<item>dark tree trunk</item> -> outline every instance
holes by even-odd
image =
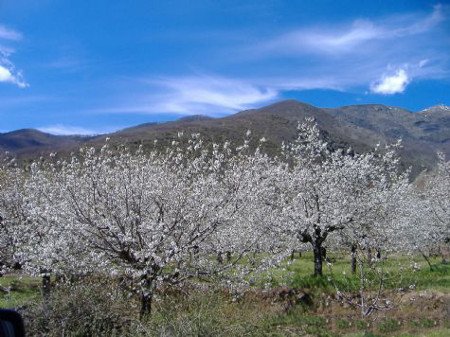
[[[141,320],[145,317],[150,317],[152,312],[152,305],[153,295],[152,291],[147,292],[147,290],[143,290],[145,291],[142,291],[140,301],[141,299],[140,318]]]
[[[330,233],[340,228],[333,226],[329,226],[325,229],[321,229],[319,224],[314,226],[314,234],[312,235],[306,232],[301,232],[297,233],[297,236],[302,243],[306,243],[308,242],[312,245],[313,249],[314,259],[314,276],[323,276],[323,265],[324,255],[326,258],[326,250],[323,246],[323,244]]]
[[[325,247],[323,247],[321,248],[322,254],[322,259],[326,261],[328,261],[327,258],[327,251]]]
[[[434,270],[433,266],[428,256],[421,250],[419,250],[419,251],[429,266],[429,270],[432,271]]]
[[[49,274],[47,273],[45,273],[43,277],[42,275],[42,293],[44,301],[44,302],[48,302],[50,297],[51,291],[51,279]]]
[[[226,254],[226,258],[228,263],[231,261],[232,255],[230,251],[227,251]]]
[[[381,259],[381,248],[377,248],[377,254],[376,255],[377,259]]]
[[[141,320],[147,317],[150,317],[152,313],[152,307],[153,297],[155,290],[155,281],[158,274],[160,270],[160,266],[156,265],[152,265],[151,270],[147,271],[144,275],[141,276],[141,289],[140,300],[141,304],[140,313],[140,318]]]
[[[223,261],[223,259],[222,252],[218,252],[217,257],[217,261],[219,264],[223,264],[224,259]]]
[[[320,243],[317,242],[317,241],[313,243],[314,263],[314,276],[322,276],[323,274],[322,268],[323,264],[323,248]]]
[[[356,245],[352,245],[351,248],[351,273],[354,274],[356,273],[356,249],[357,249]]]
[[[50,310],[51,306],[50,304],[51,288],[51,279],[50,274],[47,270],[42,273],[42,286],[43,308],[43,316],[44,322],[48,322],[50,314]]]
[[[153,287],[154,283],[153,282],[153,278],[151,278],[149,274],[147,274],[142,277],[141,282],[141,291],[140,300],[141,304],[140,313],[140,318],[141,320],[146,317],[150,317],[152,312],[152,303],[154,291]]]

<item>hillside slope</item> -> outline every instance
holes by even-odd
[[[34,130],[22,130],[0,135],[0,149],[12,151],[22,156],[30,157],[50,151],[70,152],[83,144],[101,145],[108,136],[113,143],[123,143],[133,147],[141,144],[145,147],[153,146],[154,140],[158,140],[158,144],[165,144],[177,138],[178,132],[199,133],[208,141],[220,142],[228,139],[237,144],[243,140],[246,130],[251,130],[254,143],[263,137],[267,140],[264,146],[267,151],[275,154],[279,151],[281,142],[295,139],[298,121],[302,121],[307,117],[313,117],[328,140],[335,147],[350,146],[357,151],[366,151],[379,143],[384,144],[395,142],[399,138],[403,139],[402,161],[405,166],[412,166],[415,174],[434,165],[436,158],[436,151],[442,151],[450,156],[450,108],[443,106],[437,106],[415,113],[399,108],[373,104],[347,106],[331,109],[320,108],[292,100],[286,100],[263,108],[243,111],[223,118],[212,118],[204,116],[193,116],[166,123],[148,123],[125,129],[114,133],[88,138],[69,136],[53,136]]]
[[[443,151],[450,156],[450,111],[437,107],[418,113],[413,113],[403,109],[378,105],[360,105],[350,106],[333,109],[323,109],[295,101],[289,100],[258,109],[244,111],[220,119],[202,118],[187,119],[161,124],[149,125],[145,127],[139,126],[114,133],[110,136],[114,141],[122,143],[148,144],[155,139],[163,142],[176,139],[178,131],[183,131],[187,133],[200,133],[208,140],[219,142],[227,139],[237,142],[243,138],[246,131],[251,129],[255,140],[263,137],[267,139],[265,146],[268,151],[277,152],[282,141],[289,141],[295,138],[298,121],[302,121],[307,117],[313,117],[326,137],[336,146],[350,146],[357,151],[365,151],[375,146],[379,143],[384,144],[393,143],[399,138],[403,139],[402,159],[405,167],[412,166],[415,175],[424,169],[433,167],[436,159],[436,151]],[[100,143],[105,138],[101,137],[95,141]]]
[[[10,152],[19,156],[26,156],[32,157],[50,151],[56,151],[68,148],[71,148],[79,146],[93,137],[69,136],[58,136],[46,133],[33,129],[21,129],[6,133],[0,133],[0,151],[5,151]]]

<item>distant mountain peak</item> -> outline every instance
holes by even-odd
[[[420,112],[424,113],[436,111],[446,111],[450,112],[450,106],[445,105],[443,104],[439,104],[425,109]]]
[[[317,108],[312,105],[304,102],[298,101],[294,99],[286,99],[288,100],[284,100],[277,102],[273,103],[265,107],[259,109],[261,110],[266,109],[266,110],[275,109],[294,107],[310,107]]]
[[[294,100],[285,100],[257,109],[251,109],[223,117],[215,118],[199,115],[187,116],[174,121],[159,123],[151,122],[117,131],[109,135],[115,141],[133,146],[140,144],[153,146],[155,140],[160,140],[159,144],[170,143],[176,136],[178,132],[183,131],[187,134],[200,133],[208,140],[218,143],[227,140],[239,142],[247,130],[252,130],[252,135],[259,139],[263,137],[267,140],[265,144],[269,153],[276,154],[281,143],[293,140],[297,135],[297,124],[307,118],[314,118],[324,136],[335,147],[350,147],[357,152],[368,151],[377,144],[389,144],[400,138],[404,141],[401,152],[402,162],[405,167],[413,167],[414,175],[426,168],[432,168],[436,161],[435,151],[440,150],[450,156],[450,107],[442,104],[426,109],[420,113],[413,113],[400,107],[396,107],[379,104],[365,104],[345,106],[337,108],[322,108]],[[84,145],[102,146],[106,135],[95,137],[56,136],[43,133],[37,130],[24,129],[6,133],[0,133],[0,151],[9,151],[23,158],[34,158],[38,155],[50,152],[69,153]]]

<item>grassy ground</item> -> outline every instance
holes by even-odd
[[[313,276],[313,258],[311,253],[303,253],[301,258],[297,258],[272,272],[266,276],[266,281],[270,281],[274,285],[286,284],[296,288],[318,289],[321,291],[335,291],[337,287],[340,291],[359,291],[360,283],[359,275],[351,275],[350,257],[340,254],[329,254],[329,257],[332,262],[330,266],[324,263],[324,275],[321,279]],[[450,265],[443,265],[440,258],[430,258],[433,265],[433,271],[423,259],[416,257],[412,258],[408,256],[389,256],[379,265],[383,270],[386,277],[384,287],[389,288],[412,287],[417,290],[429,290],[447,293],[450,293]]]
[[[390,276],[386,280],[385,296],[396,298],[395,307],[389,311],[377,312],[364,319],[357,310],[336,300],[336,287],[351,294],[359,289],[359,278],[350,274],[350,264],[347,258],[331,254],[332,268],[325,267],[323,278],[312,277],[313,266],[311,254],[305,254],[292,262],[267,274],[259,281],[272,284],[272,289],[264,290],[258,286],[237,299],[223,290],[213,289],[204,292],[194,288],[161,293],[156,297],[153,314],[149,320],[142,322],[136,319],[139,306],[136,298],[123,297],[109,281],[99,284],[87,284],[69,288],[61,287],[54,291],[54,297],[47,322],[34,319],[43,315],[39,286],[40,280],[18,275],[0,277],[0,287],[10,289],[9,293],[0,292],[0,306],[16,308],[25,307],[29,330],[35,332],[45,327],[47,336],[62,336],[60,327],[62,323],[66,324],[64,335],[89,336],[314,336],[371,337],[388,336],[415,337],[424,336],[439,337],[450,336],[450,324],[448,320],[450,304],[450,266],[440,264],[438,259],[434,259],[435,268],[431,272],[426,263],[417,258],[416,265],[410,263],[411,259],[398,256],[388,258],[382,267]],[[296,295],[305,293],[311,296],[311,304],[295,303]],[[288,298],[279,295],[287,289],[294,289],[294,297]],[[117,329],[118,324],[129,328]],[[398,292],[399,287],[405,287],[402,291]],[[77,331],[69,334],[66,330]]]
[[[4,290],[0,292],[0,308],[17,308],[32,300],[39,298],[40,294],[40,280],[35,278],[19,275],[7,275],[0,278],[0,288]]]

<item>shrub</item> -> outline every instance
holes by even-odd
[[[25,308],[23,313],[26,326],[27,334],[31,336],[41,335],[52,336],[125,336],[146,335],[145,329],[137,319],[137,304],[132,298],[130,299],[110,283],[98,281],[92,282],[85,281],[75,284],[62,284],[54,288],[48,303],[37,301]]]

